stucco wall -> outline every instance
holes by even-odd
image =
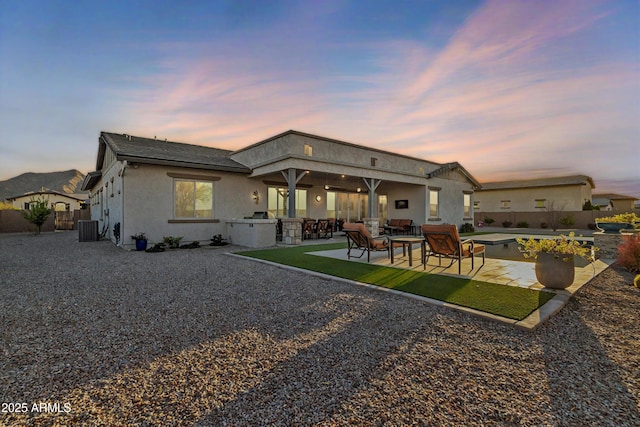
[[[585,200],[591,200],[591,188],[587,185],[575,185],[571,186],[543,187],[502,190],[480,190],[475,193],[475,199],[479,204],[477,211],[482,212],[510,211],[519,212],[529,212],[544,211],[544,208],[536,208],[536,200],[541,199],[546,200],[546,205],[549,209],[552,203],[556,210],[576,211],[581,210]],[[511,207],[508,209],[503,209],[500,202],[504,200],[511,200]]]
[[[48,200],[50,208],[57,203],[63,203],[71,205],[69,209],[71,211],[81,209],[81,202],[73,198],[67,197],[63,195],[53,194],[39,194],[35,193],[37,194],[32,194],[18,197],[12,201],[12,205],[17,208],[23,209],[25,204],[34,199],[43,199]]]
[[[222,234],[225,238],[227,233],[225,220],[252,215],[254,211],[266,211],[266,187],[261,181],[247,178],[244,174],[148,165],[140,165],[136,168],[127,168],[124,183],[125,194],[123,232],[125,245],[133,245],[131,234],[143,232],[148,236],[150,243],[161,242],[164,236],[183,237],[183,241],[208,241],[213,235]],[[174,178],[168,175],[169,173],[195,175],[217,179],[213,184],[214,222],[186,222],[172,223],[174,206],[173,196]],[[255,190],[260,194],[259,203],[255,203],[252,194]]]

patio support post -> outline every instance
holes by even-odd
[[[369,201],[368,205],[369,217],[370,218],[378,217],[378,213],[376,211],[376,202],[375,197],[376,193],[375,192],[378,187],[383,180],[377,180],[373,178],[368,179],[366,178],[362,178],[366,185],[369,190]]]
[[[296,168],[289,168],[288,171],[287,184],[288,182],[288,218],[295,218],[296,216],[295,205],[296,207],[296,191],[295,193],[296,185]]]
[[[281,171],[281,173],[285,179],[288,184],[288,210],[287,214],[288,218],[295,218],[296,214],[295,210],[296,202],[295,192],[297,183],[306,175],[306,170],[296,176],[296,168],[289,168],[285,174],[285,171]]]

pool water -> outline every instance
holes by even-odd
[[[504,242],[492,244],[488,242],[484,242],[486,255],[489,258],[503,259],[507,260],[529,262],[535,263],[535,258],[524,258],[523,254],[518,249],[518,243],[515,241],[510,241],[508,242]],[[575,257],[575,267],[584,267],[590,264],[588,261],[582,257]]]

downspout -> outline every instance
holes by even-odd
[[[124,232],[123,234],[124,229],[125,207],[125,202],[124,204],[125,196],[125,170],[129,165],[127,160],[124,160],[122,169],[120,173],[121,183],[121,193],[120,197],[121,203],[120,232],[121,233],[119,245],[122,248],[124,248]]]

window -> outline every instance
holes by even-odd
[[[511,201],[509,200],[503,200],[499,203],[501,203],[501,209],[510,209],[511,205]]]
[[[471,216],[471,194],[467,193],[466,192],[463,196],[463,214],[464,218],[470,218]]]
[[[387,211],[388,213],[387,205],[388,207],[387,195],[379,195],[378,198],[378,212],[380,224],[385,224],[387,219],[388,219],[388,216]]]
[[[480,204],[480,202],[474,200],[473,205],[474,210],[479,210]]]
[[[535,202],[535,208],[538,209],[542,209],[546,208],[546,199],[536,199]]]
[[[430,189],[429,192],[429,216],[432,218],[437,218],[439,215],[439,190],[437,189]]]
[[[307,144],[305,144],[304,147],[304,154],[307,156],[312,156],[313,154],[313,148],[311,145]]]
[[[174,179],[174,218],[185,219],[208,219],[213,218],[213,182],[182,179]]]
[[[371,158],[371,166],[373,167],[377,166],[377,160],[379,159],[372,157]]]
[[[281,187],[269,187],[267,195],[268,199],[268,212],[276,218],[284,218],[288,217],[288,189]],[[302,218],[307,215],[307,189],[295,189],[296,209],[295,217]]]

